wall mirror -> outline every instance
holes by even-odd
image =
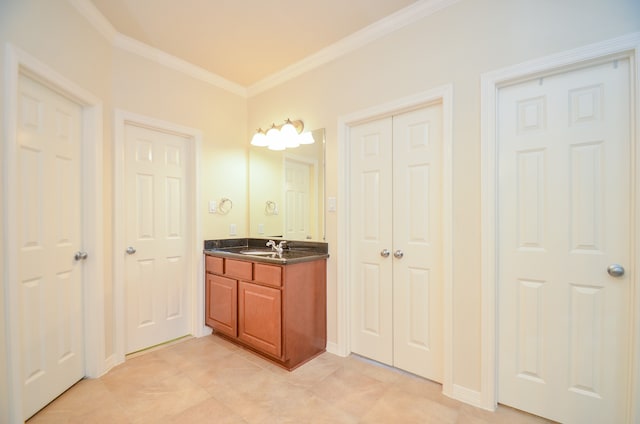
[[[250,146],[249,155],[249,236],[259,238],[282,238],[292,240],[308,240],[323,241],[325,237],[324,195],[325,191],[325,129],[316,129],[311,132],[315,143],[279,151],[270,150],[265,147]]]

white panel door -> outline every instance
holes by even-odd
[[[630,65],[628,60],[619,60],[513,85],[499,90],[499,235],[499,402],[564,423],[623,423],[629,371],[629,301],[632,291],[628,273],[617,277],[608,274],[607,269],[612,264],[630,267],[630,159]]]
[[[285,224],[285,232],[284,237],[300,240],[311,238],[310,222],[311,182],[311,166],[307,164],[290,159],[285,159],[285,164],[284,168],[285,176],[285,212],[284,216]]]
[[[425,108],[353,127],[350,134],[351,152],[351,191],[350,216],[352,252],[351,279],[352,290],[351,347],[353,352],[436,381],[441,381],[443,344],[442,335],[442,249],[441,210],[442,106],[438,104]]]
[[[189,235],[187,217],[191,216],[186,191],[189,141],[183,137],[127,124],[125,130],[126,237],[129,245],[122,248],[125,255],[126,319],[126,354],[189,334],[188,293],[190,271],[186,268],[191,262],[188,257]]]
[[[392,136],[391,117],[353,127],[350,132],[350,150],[351,160],[350,181],[351,199],[350,203],[351,293],[351,351],[386,364],[393,364],[393,272],[392,257],[381,253],[392,250],[392,221],[393,217],[392,204]]]
[[[442,140],[442,108],[440,104],[393,117],[393,244],[394,358],[394,366],[435,381],[442,381],[443,354],[442,291],[443,260],[442,255],[442,180],[441,176]]]
[[[76,261],[73,254],[82,250],[81,169],[81,107],[24,75],[20,75],[19,84],[17,136],[18,152],[17,173],[18,177],[16,225],[18,237],[18,277],[20,304],[20,333],[23,386],[23,417],[30,417],[84,376],[84,345],[82,329],[82,260]]]

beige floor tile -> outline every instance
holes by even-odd
[[[189,423],[205,423],[228,424],[246,424],[247,422],[238,414],[233,410],[217,400],[213,398],[209,398],[191,407],[180,413],[168,418],[167,422],[176,424]]]
[[[285,375],[287,381],[291,384],[307,388],[313,387],[328,376],[337,371],[343,368],[343,361],[335,361],[335,355],[323,354],[311,361],[304,364],[293,371]]]
[[[326,353],[290,372],[220,337],[210,336],[200,338],[187,338],[169,345],[134,355],[99,379],[82,380],[29,420],[29,424],[68,423],[116,423],[121,424],[154,423],[284,424],[289,423],[338,424],[375,423],[512,424],[539,424],[551,422],[501,405],[495,413],[467,405],[442,395],[441,385],[356,356],[342,358]]]
[[[118,402],[124,409],[131,422],[156,422],[164,417],[174,415],[210,397],[209,393],[186,376],[182,375],[176,375],[161,380],[151,379],[131,387],[121,386],[111,388]]]
[[[288,402],[283,402],[274,404],[271,410],[271,415],[259,424],[269,424],[273,423],[284,424],[297,424],[301,423],[326,424],[355,424],[359,422],[357,418],[351,415],[335,405],[317,397],[307,392],[304,396],[295,397]]]
[[[499,405],[497,410],[493,412],[474,407],[466,404],[460,404],[460,412],[466,416],[478,418],[487,422],[498,424],[545,424],[554,423],[552,421],[514,409],[503,405]]]
[[[391,383],[397,381],[402,376],[402,372],[398,370],[361,357],[356,355],[350,355],[346,360],[345,366],[360,372],[380,381]]]
[[[361,420],[362,423],[388,423],[395,422],[408,424],[413,423],[455,424],[458,418],[458,412],[457,410],[430,400],[418,395],[413,394],[396,388],[391,388]]]
[[[352,415],[359,418],[363,416],[375,406],[378,401],[391,387],[391,383],[386,383],[375,379],[358,371],[355,371],[348,368],[341,368],[325,378],[321,383],[314,386],[311,390],[314,394],[347,412]]]

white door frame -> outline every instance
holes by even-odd
[[[452,277],[453,273],[452,262],[452,118],[453,86],[449,84],[370,108],[339,117],[338,122],[338,204],[343,206],[338,209],[337,280],[337,344],[328,346],[328,351],[345,357],[351,353],[350,331],[351,325],[351,283],[349,279],[351,262],[351,249],[349,237],[350,183],[350,128],[368,120],[390,116],[431,104],[441,102],[443,110],[442,161],[442,180],[443,184],[442,201],[443,237],[442,241],[443,257],[443,379],[443,393],[453,397],[452,375]]]
[[[125,311],[126,302],[125,295],[125,259],[124,252],[126,240],[125,211],[125,152],[125,126],[129,124],[139,126],[153,130],[175,134],[189,139],[190,147],[189,167],[187,171],[187,201],[193,211],[193,216],[186,217],[192,224],[189,236],[192,242],[187,249],[192,262],[187,262],[187,269],[191,271],[188,286],[188,313],[190,317],[189,332],[198,337],[208,333],[204,323],[204,288],[203,241],[199,236],[201,232],[201,219],[199,209],[199,198],[200,188],[199,177],[202,131],[161,120],[122,110],[116,108],[114,122],[114,160],[115,164],[114,177],[114,237],[113,252],[114,274],[114,313],[115,317],[114,354],[110,359],[111,367],[125,361],[126,332]]]
[[[8,387],[8,416],[0,413],[0,421],[23,422],[22,409],[22,365],[19,330],[20,317],[18,309],[20,293],[17,287],[17,252],[15,248],[18,235],[14,224],[16,220],[17,184],[17,142],[18,88],[19,74],[27,75],[81,105],[83,129],[82,135],[81,174],[83,181],[81,196],[83,212],[82,235],[83,250],[89,252],[89,259],[84,262],[82,271],[83,291],[84,348],[85,358],[84,372],[86,377],[97,377],[105,371],[104,345],[104,273],[103,202],[103,129],[101,100],[25,52],[8,43],[5,50],[4,111],[5,130],[3,163],[4,173],[3,202],[5,239],[3,264],[4,310],[6,329],[6,340],[0,340],[6,346]]]
[[[631,201],[632,217],[631,236],[631,258],[635,258],[635,263],[630,264],[630,281],[633,286],[630,291],[631,313],[630,337],[632,349],[629,369],[632,376],[628,392],[629,400],[628,422],[638,422],[640,418],[640,406],[630,401],[639,395],[640,367],[640,274],[640,156],[640,144],[637,131],[640,127],[640,116],[638,108],[640,104],[640,83],[637,60],[640,55],[640,32],[564,52],[484,74],[481,81],[481,185],[482,241],[481,245],[482,259],[482,305],[481,328],[482,332],[481,361],[481,407],[495,411],[498,399],[497,374],[498,370],[497,289],[497,228],[498,181],[497,168],[497,93],[500,87],[527,79],[573,69],[579,69],[612,58],[629,58],[631,66],[631,149],[632,155],[631,186],[634,197]]]

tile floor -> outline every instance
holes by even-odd
[[[508,423],[545,423],[549,421],[505,407],[500,407],[493,413],[464,404],[441,395],[441,385],[354,356],[343,358],[326,353],[292,372],[288,372],[216,336],[208,336],[199,339],[191,338],[131,357],[99,379],[82,380],[29,420],[29,424],[52,423],[220,423],[270,423],[456,423],[465,424]]]

